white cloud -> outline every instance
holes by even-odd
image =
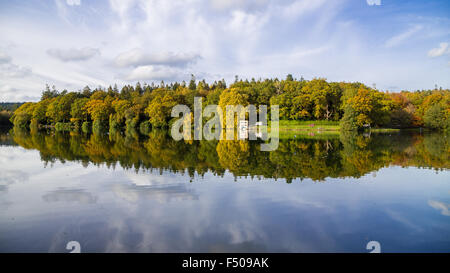
[[[8,55],[2,52],[0,52],[0,64],[8,63],[11,62],[12,58]]]
[[[412,27],[406,31],[393,37],[392,37],[385,42],[385,47],[389,47],[388,48],[397,46],[404,42],[418,32],[423,29],[423,26],[419,25],[415,25],[417,26]]]
[[[200,57],[198,54],[188,53],[180,53],[164,52],[157,54],[149,54],[140,49],[137,48],[132,50],[119,54],[115,59],[116,64],[121,67],[132,66],[157,65],[178,66],[183,67],[188,64],[196,62]]]
[[[381,0],[366,0],[367,4],[371,6],[376,5],[378,6],[381,5]]]
[[[32,69],[29,67],[25,66],[21,66],[11,63],[6,63],[8,64],[4,64],[0,65],[0,77],[3,78],[22,78],[28,76],[32,74]]]
[[[87,60],[95,56],[100,54],[100,50],[95,48],[94,48],[84,47],[86,48],[77,49],[73,48],[69,49],[51,49],[47,50],[48,55],[52,57],[56,58],[64,62],[75,61],[82,61]]]
[[[81,0],[66,0],[67,5],[72,6],[77,6],[81,5]]]
[[[12,87],[13,86],[7,85],[0,85],[0,93],[14,92],[18,90],[17,89]]]
[[[3,52],[0,51],[0,78],[4,79],[11,78],[22,78],[28,76],[32,74],[32,69],[28,66],[20,66],[12,62],[12,57]]]
[[[428,56],[434,58],[434,57],[438,57],[442,56],[446,54],[450,54],[450,51],[449,44],[445,42],[440,44],[438,48],[434,48],[432,49],[428,52]]]
[[[281,6],[281,13],[285,16],[289,17],[290,18],[297,18],[297,17],[308,13],[318,9],[327,3],[326,0],[319,0],[311,1],[304,0],[300,1],[294,1],[291,3],[287,5],[283,6]]]
[[[217,10],[228,10],[239,9],[246,10],[248,11],[261,9],[265,7],[269,4],[269,0],[213,0],[209,2],[213,8]]]
[[[241,78],[282,77],[291,72],[297,78],[303,76],[308,79],[318,75],[332,80],[359,81],[369,84],[376,82],[380,88],[396,85],[401,89],[419,89],[433,86],[436,81],[445,88],[449,85],[448,71],[439,67],[423,67],[429,49],[419,39],[438,46],[439,42],[446,41],[448,19],[424,18],[415,12],[407,16],[369,13],[363,18],[354,15],[356,6],[348,0],[325,1],[293,0],[170,0],[111,0],[98,2],[84,1],[82,9],[77,7],[79,1],[56,0],[48,5],[35,5],[33,11],[14,1],[7,2],[17,14],[4,12],[0,18],[0,34],[0,53],[0,66],[1,84],[17,88],[19,93],[32,97],[39,96],[46,83],[55,84],[58,89],[77,90],[88,84],[92,87],[103,86],[116,83],[120,86],[136,80],[189,80],[191,72],[199,79],[210,81],[224,78],[229,83],[237,73]],[[397,50],[396,45],[407,46],[408,52]],[[376,46],[377,42],[386,43],[382,48]],[[405,33],[395,33],[396,29],[401,29]],[[56,12],[56,16],[45,16]],[[385,26],[396,26],[392,30]]]
[[[126,80],[130,81],[151,80],[159,81],[162,80],[172,80],[176,79],[185,78],[187,73],[180,70],[172,67],[160,66],[147,65],[145,66],[141,66],[137,67],[130,73],[126,76]]]
[[[39,97],[37,96],[31,96],[24,93],[22,89],[16,88],[9,85],[4,85],[0,84],[0,101],[9,101],[16,102],[31,101],[35,101],[39,99]]]

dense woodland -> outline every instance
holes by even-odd
[[[58,91],[54,88],[46,87],[39,102],[29,102],[22,105],[15,111],[11,119],[15,126],[21,127],[38,126],[53,126],[58,130],[100,131],[109,129],[132,128],[146,129],[168,127],[173,119],[170,117],[172,107],[178,104],[184,104],[193,109],[194,97],[203,97],[203,106],[216,104],[223,108],[227,105],[279,105],[281,120],[321,120],[340,121],[341,129],[347,131],[360,129],[368,126],[398,128],[425,127],[433,129],[446,130],[450,129],[450,90],[439,88],[412,92],[404,91],[396,93],[383,92],[360,83],[329,82],[319,77],[311,80],[295,79],[289,74],[284,80],[275,79],[255,80],[241,80],[236,77],[235,82],[228,86],[223,79],[210,84],[204,81],[197,81],[193,75],[189,83],[183,82],[152,84],[125,85],[119,90],[116,85],[105,88],[98,88],[91,90],[88,86],[78,92]]]

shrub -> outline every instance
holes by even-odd
[[[134,119],[130,119],[126,120],[126,130],[130,130],[135,129],[138,123],[138,119],[136,118],[132,118]]]
[[[106,132],[108,127],[105,121],[98,119],[93,121],[92,130],[95,134],[98,134]]]
[[[151,129],[151,123],[149,121],[145,121],[140,123],[139,130],[141,134],[148,135],[150,133]]]
[[[91,129],[91,123],[86,121],[87,122],[83,122],[82,125],[82,127],[81,128],[83,133],[89,133]]]
[[[109,127],[111,131],[112,129],[115,130],[120,129],[121,126],[111,115],[109,121]]]
[[[79,131],[81,129],[82,121],[80,119],[76,118],[71,118],[70,121],[73,125],[73,129],[76,131]]]
[[[21,114],[16,116],[15,115],[14,121],[14,125],[21,128],[28,128],[31,121],[31,115]]]
[[[69,123],[57,122],[55,125],[55,130],[58,131],[70,131],[72,126],[71,127],[71,123]]]

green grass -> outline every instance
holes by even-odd
[[[339,125],[339,121],[329,121],[323,120],[309,121],[287,120],[280,120],[279,125],[280,131],[291,131],[289,130],[298,131],[315,131],[313,132],[322,131],[339,131],[340,127]]]
[[[306,138],[317,139],[324,138],[328,139],[330,138],[339,137],[340,132],[340,128],[339,121],[314,120],[310,121],[286,120],[280,120],[279,125],[279,135],[281,139]],[[370,131],[372,133],[393,133],[400,132],[402,129],[382,128],[371,128]],[[270,130],[270,121],[269,124],[269,132]]]
[[[340,133],[339,131],[321,131],[317,132],[302,130],[286,130],[284,131],[280,131],[279,134],[279,138],[282,139],[293,139],[297,138],[302,139],[327,139],[338,138]]]

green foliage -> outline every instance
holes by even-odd
[[[424,123],[426,127],[434,129],[443,129],[447,127],[448,121],[445,115],[443,107],[439,104],[435,104],[426,110],[424,117]]]
[[[258,109],[259,105],[279,105],[280,120],[306,121],[341,121],[344,130],[353,130],[367,126],[374,128],[384,127],[405,128],[410,127],[449,128],[450,112],[450,90],[428,90],[413,92],[404,91],[397,93],[382,92],[368,87],[361,83],[329,82],[321,78],[316,78],[309,81],[303,79],[297,80],[290,73],[285,80],[274,79],[244,80],[237,79],[228,89],[224,79],[210,84],[203,80],[197,82],[193,74],[190,82],[150,85],[137,83],[136,86],[126,85],[119,90],[116,85],[105,90],[100,87],[92,90],[87,86],[78,92],[59,91],[46,85],[40,102],[24,104],[15,109],[20,104],[9,104],[4,106],[16,110],[10,119],[16,126],[28,128],[31,123],[39,127],[43,125],[53,125],[59,122],[66,123],[70,122],[78,129],[85,122],[95,122],[97,128],[106,127],[131,129],[148,120],[153,128],[168,127],[171,119],[171,108],[178,104],[185,104],[193,111],[194,97],[203,97],[203,107],[213,104],[218,105],[225,111],[227,105],[255,105]],[[0,104],[1,108],[6,104]],[[440,107],[438,112],[436,105]]]
[[[89,100],[88,98],[77,98],[79,99],[75,99],[71,106],[71,109],[70,114],[72,118],[72,121],[79,121],[83,122],[88,120],[89,113],[85,107]]]
[[[145,110],[145,113],[149,116],[149,120],[153,127],[159,128],[168,126],[168,122],[171,117],[171,110],[174,106],[178,104],[175,97],[169,93],[163,96],[158,95],[153,99]]]
[[[325,79],[314,79],[311,81],[307,82],[303,88],[302,87],[301,93],[305,97],[309,99],[311,103],[312,109],[309,111],[312,116],[317,119],[329,119],[332,115],[332,109],[336,108],[329,104],[329,100],[331,101],[333,96],[337,96],[336,94],[332,94],[332,90],[330,86]],[[327,98],[330,97],[330,99]]]
[[[6,102],[0,102],[0,111],[6,110],[7,111],[13,112],[23,104],[23,103]]]
[[[83,122],[81,128],[83,133],[89,133],[91,130],[91,123],[86,121],[87,122]]]
[[[111,117],[113,116],[110,116],[109,123],[109,128],[112,129],[116,130],[120,129],[120,125],[116,120]]]
[[[55,89],[55,86],[53,86],[51,90],[47,83],[45,89],[42,93],[41,99],[42,101],[45,100],[53,98],[57,98],[55,97],[59,96],[59,92]]]
[[[132,118],[134,119],[130,119],[126,121],[126,130],[128,131],[136,129],[138,123],[138,119],[136,118]]]
[[[71,92],[62,96],[58,101],[58,103],[56,107],[56,121],[60,121],[65,122],[69,121],[71,117],[71,111],[72,105],[75,100],[77,97],[77,93],[73,92]]]
[[[207,97],[206,98],[205,105],[218,105],[219,103],[220,97],[221,93],[222,95],[223,89],[217,89],[208,93]]]
[[[69,123],[57,122],[55,125],[55,130],[58,131],[71,131],[72,128],[71,123]]]
[[[234,125],[226,124],[227,116],[226,106],[230,105],[237,106],[237,105],[246,106],[249,104],[249,96],[248,94],[243,92],[239,92],[238,88],[237,87],[233,87],[224,91],[220,96],[219,105],[221,108],[223,112],[223,119],[224,117],[223,123],[227,126],[236,126],[237,118],[236,116]]]
[[[103,120],[97,119],[93,121],[92,128],[92,132],[95,134],[100,134],[104,133],[108,131],[108,127],[106,122]]]
[[[137,116],[132,112],[134,111],[129,111],[132,106],[131,102],[130,102],[126,100],[121,100],[117,99],[112,102],[112,106],[115,112],[111,115],[110,120],[111,118],[113,122],[119,126],[124,124],[126,117],[130,118],[130,116]]]
[[[32,119],[36,124],[46,124],[47,122],[47,118],[46,114],[48,105],[50,101],[48,99],[38,102],[36,105],[33,112]]]
[[[189,83],[189,88],[190,90],[194,90],[196,89],[196,85],[195,76],[193,75],[191,75],[191,79]]]
[[[345,108],[344,114],[340,122],[340,127],[342,131],[356,131],[358,128],[356,120],[357,120],[357,115],[353,108],[349,105]]]
[[[342,119],[343,130],[353,130],[355,126],[359,128],[366,126],[374,127],[387,125],[390,121],[390,113],[392,106],[392,102],[386,94],[363,86],[360,86],[356,92],[351,96],[347,96],[345,103],[344,114],[343,121]],[[350,124],[354,122],[354,126]],[[347,115],[346,112],[350,112]]]
[[[338,131],[340,127],[339,121],[323,120],[279,120],[279,127],[280,131],[284,131],[291,130],[295,133],[301,131]],[[272,122],[268,122],[268,126],[270,126]]]
[[[142,123],[141,121],[139,128],[139,132],[144,135],[148,135],[150,133],[151,129],[151,123],[148,121],[143,121]]]
[[[46,113],[46,117],[49,124],[53,124],[57,122],[58,120],[57,108],[58,106],[59,100],[60,98],[58,97],[53,98],[49,99],[49,103],[47,106]]]
[[[109,117],[110,112],[111,114],[111,109],[110,105],[106,102],[98,99],[94,99],[87,102],[84,108],[90,115],[91,119],[95,121],[97,120],[102,121],[106,121]]]
[[[29,102],[22,105],[15,111],[10,120],[14,125],[15,126],[23,128],[28,128],[31,122],[34,110],[36,104],[34,103]]]
[[[404,109],[394,109],[391,113],[391,122],[390,120],[391,127],[398,128],[407,128],[412,126],[413,124],[414,119],[413,115]]]

